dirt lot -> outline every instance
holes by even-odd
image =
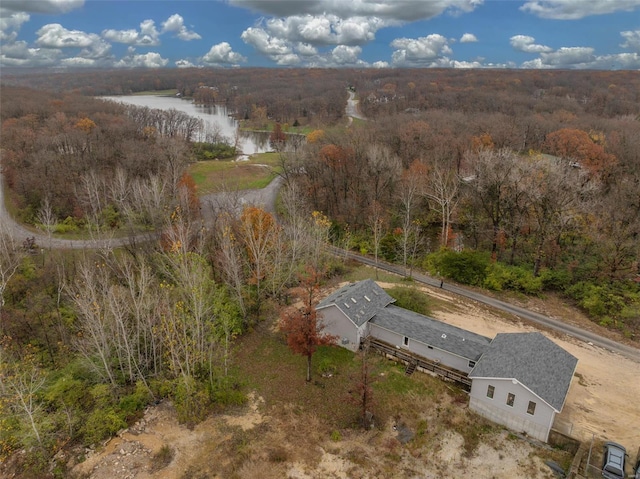
[[[634,455],[640,445],[640,364],[622,356],[566,336],[543,331],[552,340],[578,358],[576,373],[569,392],[564,409],[556,421],[557,428],[581,440],[591,440],[593,434],[596,439],[612,440],[625,445]],[[468,301],[462,302],[433,288],[429,294],[436,295],[450,303],[451,307],[433,314],[436,318],[451,324],[492,338],[499,332],[520,332],[540,330],[533,326],[522,322],[515,318],[497,314]],[[540,304],[538,309],[548,313],[550,308],[564,308],[561,314],[570,314],[569,320],[574,323],[580,323],[592,330],[599,328],[579,313],[549,302],[545,304]],[[461,309],[466,310],[466,314],[461,314]]]
[[[171,403],[165,402],[148,410],[143,420],[71,469],[75,477],[102,479],[117,477],[121,479],[276,478],[307,479],[336,478],[429,478],[473,476],[500,479],[519,477],[538,479],[555,477],[543,461],[551,459],[566,465],[570,455],[533,444],[512,435],[503,429],[484,424],[467,410],[465,401],[453,395],[444,404],[440,398],[410,396],[409,401],[416,417],[406,417],[406,425],[391,417],[376,429],[367,431],[351,428],[335,430],[322,418],[291,403],[271,403],[254,392],[250,394],[248,406],[229,414],[212,416],[191,430],[178,424]],[[547,336],[579,358],[577,373],[558,426],[570,430],[574,437],[589,441],[592,435],[620,442],[634,452],[640,444],[640,402],[640,384],[637,380],[640,365],[601,349],[564,337],[556,337],[546,332]],[[437,289],[427,289],[438,305],[432,316],[449,323],[491,337],[500,332],[531,331],[532,327],[517,320],[488,310],[481,305],[451,297]],[[464,435],[475,427],[465,422],[478,422],[479,442],[472,449],[466,448]],[[400,436],[405,427],[414,438],[407,442]],[[426,433],[420,431],[421,424],[429,424]]]

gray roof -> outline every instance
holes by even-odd
[[[362,325],[368,321],[378,312],[395,300],[371,279],[367,279],[356,283],[351,283],[339,289],[326,298],[319,302],[316,308],[318,310],[333,305],[337,306],[350,320],[358,326]]]
[[[391,305],[380,311],[369,322],[407,337],[421,342],[429,346],[440,349],[473,361],[478,360],[491,343],[491,339],[419,314],[396,306]]]
[[[501,333],[496,336],[489,347],[469,375],[470,378],[490,378],[515,379],[533,392],[559,412],[562,408],[577,364],[577,359],[572,355],[537,331],[532,333]]]

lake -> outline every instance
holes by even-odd
[[[140,95],[138,96],[105,96],[99,98],[154,109],[168,110],[174,109],[204,121],[204,131],[201,138],[197,138],[198,141],[215,134],[223,136],[230,144],[234,145],[236,136],[238,134],[238,151],[243,155],[248,155],[270,151],[269,137],[268,133],[238,131],[238,122],[233,118],[229,116],[226,107],[219,105],[196,105],[190,100],[186,100],[176,97],[172,97],[152,95]]]

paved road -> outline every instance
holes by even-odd
[[[346,115],[351,118],[356,118],[362,120],[366,120],[366,117],[362,116],[359,111],[359,106],[358,108],[359,100],[355,100],[355,94],[353,91],[349,91],[349,97],[347,101]]]
[[[587,343],[612,351],[640,363],[640,349],[625,345],[574,326],[557,319],[543,315],[467,289],[456,285],[444,282],[442,286],[443,290],[471,299],[537,324]],[[439,288],[441,284],[440,280],[424,274],[413,272],[412,277],[416,282]],[[342,256],[348,254],[349,258],[371,266],[376,266],[375,261],[371,258],[354,253],[346,253],[342,250],[333,249],[334,254]],[[377,267],[383,270],[404,276],[404,269],[400,266],[394,265],[379,261]]]

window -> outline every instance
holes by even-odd
[[[514,407],[515,395],[511,393],[508,393],[506,404],[511,407]]]
[[[404,338],[404,342],[403,340],[405,346],[408,346],[409,342],[409,338],[405,336]]]
[[[527,411],[528,414],[533,415],[534,415],[536,407],[536,403],[532,401],[529,401]]]
[[[487,392],[487,397],[493,399],[495,390],[495,387],[491,385],[488,385]]]

